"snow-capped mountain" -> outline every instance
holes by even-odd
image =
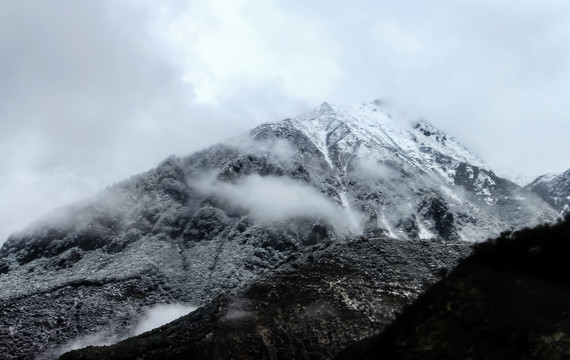
[[[495,175],[487,165],[451,138],[425,121],[413,121],[375,102],[354,107],[336,107],[325,103],[307,115],[259,126],[246,135],[183,158],[171,157],[149,172],[135,176],[111,187],[91,201],[60,210],[9,238],[0,251],[0,343],[11,343],[11,356],[35,354],[67,343],[79,337],[100,332],[105,337],[127,336],[148,307],[158,303],[178,302],[199,305],[228,290],[249,282],[306,246],[363,234],[369,237],[405,239],[441,238],[445,240],[480,241],[506,230],[555,220],[558,214],[537,195]]]
[[[548,174],[540,176],[524,187],[536,193],[541,197],[559,212],[560,216],[566,216],[566,214],[570,213],[570,169],[560,174]]]
[[[496,176],[485,163],[450,137],[424,120],[414,121],[385,111],[380,102],[354,107],[334,107],[325,103],[307,115],[273,124],[264,125],[251,132],[255,138],[284,137],[283,134],[299,131],[315,149],[310,149],[321,162],[327,177],[324,183],[333,185],[329,194],[349,212],[349,218],[359,218],[359,230],[367,234],[383,234],[397,238],[420,238],[439,237],[472,241],[483,240],[503,230],[552,220],[555,216],[549,207],[532,194],[507,180]],[[319,178],[314,167],[308,181]]]

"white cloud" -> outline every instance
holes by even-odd
[[[275,155],[280,162],[287,164],[291,163],[296,152],[296,149],[287,140],[278,138],[268,139],[253,139],[249,134],[233,138],[225,142],[227,144],[236,147],[243,153],[261,155],[265,153]]]
[[[184,155],[245,130],[255,124],[240,108],[228,108],[221,114],[210,107],[190,104],[193,97],[192,86],[182,82],[183,71],[168,55],[168,45],[159,41],[160,34],[152,32],[163,19],[158,18],[150,4],[115,1],[85,2],[64,0],[56,2],[44,1],[7,1],[0,5],[0,99],[0,197],[4,203],[0,211],[0,244],[12,233],[54,208],[93,194],[114,182],[151,168],[171,154]]]
[[[301,98],[315,103],[320,101],[330,93],[340,75],[340,69],[336,61],[337,55],[334,43],[317,23],[300,12],[290,10],[287,5],[272,1],[232,0],[215,0],[204,2],[194,2],[181,17],[170,25],[170,33],[173,45],[185,56],[185,80],[193,85],[197,96],[197,100],[209,103],[219,103],[220,99],[233,97],[245,87],[253,86],[276,87],[292,98]]]
[[[57,358],[67,352],[87,347],[88,346],[108,346],[122,340],[122,339],[108,332],[103,331],[101,332],[92,334],[78,337],[59,347],[53,350],[47,352],[36,357],[36,360],[41,360],[47,358]]]
[[[361,233],[361,218],[358,214],[343,208],[310,186],[287,178],[253,175],[244,178],[235,183],[217,181],[214,176],[212,174],[190,184],[196,189],[206,194],[216,196],[236,207],[247,210],[253,218],[260,222],[274,222],[283,221],[295,218],[319,218],[333,225],[338,232],[344,235]]]
[[[134,334],[135,336],[159,327],[175,320],[180,317],[188,314],[196,309],[196,307],[189,306],[181,304],[159,304],[149,309],[146,313],[143,319],[136,327]]]
[[[149,308],[143,318],[134,328],[131,336],[135,336],[151,330],[166,324],[197,309],[196,307],[189,306],[177,303],[171,304],[159,304]],[[103,329],[98,332],[78,337],[59,347],[45,354],[39,355],[38,360],[42,359],[46,357],[52,358],[56,358],[67,352],[78,349],[84,348],[88,346],[107,346],[118,342],[125,339],[126,336],[121,337],[116,335],[113,330],[109,331]]]
[[[392,180],[400,178],[400,174],[395,170],[386,164],[380,163],[372,159],[360,159],[356,165],[357,165],[360,174],[361,174],[368,178],[374,179],[378,178],[381,179]]]

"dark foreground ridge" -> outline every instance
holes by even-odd
[[[413,305],[409,306],[385,332],[358,343],[345,350],[337,359],[566,359],[570,358],[570,266],[568,259],[570,251],[570,215],[565,221],[556,225],[546,225],[509,234],[505,233],[497,239],[476,245],[473,255],[463,260],[449,275],[421,296]]]
[[[89,347],[64,354],[61,360],[88,359],[249,359],[325,359],[333,357],[346,346],[378,332],[391,322],[400,311],[460,259],[472,250],[466,243],[438,241],[407,241],[384,238],[380,239],[359,238],[345,242],[327,242],[314,246],[291,258],[282,266],[245,287],[219,297],[194,312],[160,328],[106,347]]]

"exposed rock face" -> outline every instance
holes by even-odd
[[[483,240],[504,230],[556,219],[556,212],[539,197],[497,176],[480,160],[452,139],[424,121],[409,122],[404,118],[392,115],[375,103],[355,108],[340,108],[324,104],[307,115],[257,127],[246,136],[183,158],[171,157],[154,169],[108,188],[96,199],[64,209],[10,237],[0,250],[0,306],[20,310],[0,319],[0,329],[0,344],[11,344],[17,341],[21,346],[10,346],[7,356],[12,358],[42,353],[99,330],[111,337],[126,335],[142,315],[142,307],[160,303],[179,302],[198,306],[227,291],[248,283],[307,246],[361,234],[403,239]],[[61,305],[81,302],[87,284],[90,289],[89,296],[99,309],[124,308],[120,327],[111,312],[100,310],[78,316],[74,308]],[[65,319],[46,329],[43,325],[59,318]],[[141,291],[130,291],[131,286],[140,282]],[[34,321],[18,321],[19,317],[28,319],[35,313]]]
[[[566,260],[570,249],[570,216],[565,222],[551,227],[544,226],[511,234],[506,233],[496,240],[477,245],[473,255],[462,261],[446,278],[435,285],[410,306],[382,333],[349,347],[337,359],[548,359],[567,359],[570,355],[570,281],[567,275],[570,271],[570,263]]]
[[[570,212],[570,169],[561,174],[555,175],[552,174],[540,176],[531,183],[524,187],[536,193],[557,210],[558,210],[561,216],[564,216]]]
[[[212,359],[325,359],[333,357],[345,346],[377,332],[391,322],[404,305],[408,304],[456,262],[471,251],[467,243],[428,240],[410,241],[360,238],[344,242],[326,242],[303,251],[272,272],[259,278],[250,285],[217,298],[210,303],[192,313],[158,329],[107,347],[90,347],[63,355],[61,360],[82,359],[174,359],[189,358]]]

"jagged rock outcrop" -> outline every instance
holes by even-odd
[[[457,260],[470,252],[469,243],[428,240],[414,241],[358,238],[344,242],[327,242],[311,247],[297,255],[293,255],[285,264],[243,288],[221,296],[190,314],[160,328],[106,347],[90,347],[65,354],[60,360],[99,359],[229,359],[327,359],[333,357],[346,346],[375,333],[391,322],[397,313],[446,272]]]

